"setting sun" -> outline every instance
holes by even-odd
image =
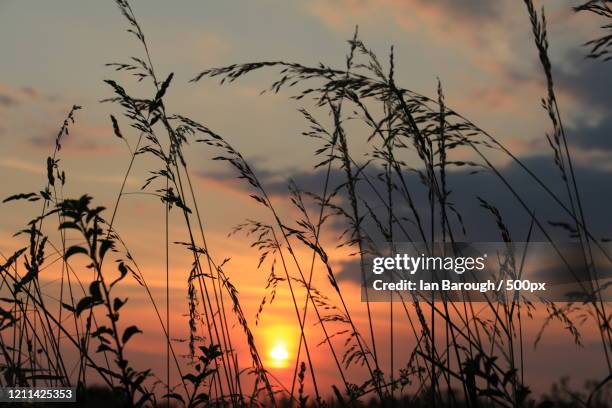
[[[278,343],[271,349],[269,355],[271,359],[272,364],[274,367],[281,368],[286,366],[288,361],[289,355],[286,345],[283,343]]]
[[[275,322],[275,324],[270,326],[261,327],[262,335],[266,338],[264,343],[266,352],[265,363],[267,367],[274,368],[285,368],[289,366],[297,351],[294,345],[297,345],[299,338],[295,327],[288,323],[280,322]]]

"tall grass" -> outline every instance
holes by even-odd
[[[115,135],[129,150],[124,177],[111,210],[96,205],[88,194],[76,199],[64,197],[63,188],[69,177],[59,164],[61,146],[80,107],[73,107],[60,129],[53,154],[47,160],[47,181],[40,192],[15,194],[4,201],[41,202],[40,212],[17,234],[28,238],[23,248],[4,258],[1,268],[0,348],[3,377],[0,384],[8,386],[75,385],[84,396],[89,385],[101,381],[114,390],[125,407],[176,404],[183,406],[274,406],[278,401],[293,406],[359,406],[372,399],[379,405],[466,406],[524,406],[533,403],[525,376],[525,322],[537,307],[523,298],[490,299],[477,308],[466,293],[461,301],[392,294],[386,322],[376,321],[367,290],[363,304],[352,302],[338,277],[337,267],[322,241],[323,234],[343,225],[340,243],[357,257],[362,284],[366,281],[365,258],[393,247],[398,241],[423,242],[431,253],[439,242],[448,243],[458,255],[457,243],[470,239],[460,209],[455,206],[448,174],[457,166],[491,173],[531,224],[522,241],[530,242],[536,232],[549,241],[565,261],[550,232],[559,225],[570,229],[579,244],[593,284],[583,301],[560,304],[545,302],[548,315],[542,329],[552,320],[560,321],[577,344],[582,340],[575,316],[586,311],[600,334],[602,353],[609,374],[577,400],[588,407],[598,404],[611,376],[612,333],[609,309],[600,292],[595,254],[601,253],[611,263],[612,258],[590,231],[555,90],[544,12],[538,12],[530,0],[524,1],[546,85],[543,106],[553,129],[546,137],[565,189],[561,195],[551,189],[541,177],[499,140],[447,105],[441,80],[432,99],[396,84],[394,48],[383,63],[354,32],[343,68],[278,61],[238,64],[202,71],[191,82],[214,78],[230,84],[259,69],[275,69],[279,75],[267,91],[292,91],[292,97],[310,107],[299,109],[309,129],[302,134],[320,144],[313,155],[321,178],[319,191],[306,191],[293,180],[287,187],[293,210],[286,216],[256,171],[227,138],[194,119],[171,112],[165,101],[175,79],[173,74],[158,76],[146,37],[128,1],[115,0],[143,54],[124,62],[108,64],[111,69],[133,74],[137,81],[148,84],[149,96],[136,96],[115,80],[104,81],[114,95],[105,101],[121,109],[122,117],[109,117]],[[269,266],[266,293],[253,322],[239,301],[239,282],[232,282],[225,271],[229,264],[211,251],[185,151],[189,142],[199,143],[215,153],[215,159],[229,164],[252,191],[251,196],[267,212],[264,220],[249,220],[233,228],[233,234],[246,233],[260,254],[256,267]],[[163,305],[151,293],[145,274],[115,225],[135,162],[148,155],[155,163],[141,189],[160,200],[163,210],[166,299]],[[279,383],[264,365],[252,327],[281,290],[288,291],[300,336],[291,385]],[[142,329],[121,319],[121,311],[130,304],[116,291],[126,279],[135,279],[147,296],[166,341],[166,373],[138,369],[130,363],[131,341]],[[192,263],[185,283],[189,314],[189,366],[183,363],[174,346],[170,316],[170,250],[186,251]],[[564,212],[567,222],[555,224],[535,213],[526,199],[490,158],[500,153],[514,163],[549,200],[547,204]],[[479,196],[472,199],[497,228],[508,252],[499,260],[506,274],[521,277],[524,254],[515,249],[516,240],[497,205]],[[327,390],[320,380],[313,347],[321,347],[328,353],[339,382]],[[59,294],[49,297],[39,273],[48,268],[60,268]],[[400,330],[410,331],[413,347],[399,368],[396,342]],[[368,159],[356,156],[354,122],[367,135]],[[169,225],[175,218],[182,222],[187,241],[170,242]],[[609,17],[606,2],[589,2],[576,10],[589,10]],[[606,40],[595,40],[590,55],[605,58]],[[472,152],[474,161],[453,159],[458,148]],[[383,330],[388,337],[390,360],[382,361]],[[306,328],[312,320],[321,329],[322,341]],[[237,338],[246,345],[248,356],[238,355]],[[177,384],[171,383],[171,368],[181,376]],[[419,195],[426,196],[427,206],[418,206]],[[365,324],[356,318],[364,308]],[[396,327],[401,316],[406,325]],[[415,172],[421,184],[412,182]]]

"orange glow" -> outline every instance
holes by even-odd
[[[291,359],[294,359],[297,352],[297,345],[299,337],[295,326],[290,323],[277,323],[272,326],[262,327],[261,333],[265,339],[263,344],[265,345],[265,359],[264,364],[270,368],[282,369],[290,366]]]
[[[272,366],[278,368],[282,368],[287,366],[289,358],[289,353],[287,349],[286,344],[282,342],[278,342],[269,352],[269,356],[271,360]]]

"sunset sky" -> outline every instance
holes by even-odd
[[[300,134],[308,128],[298,109],[308,102],[290,100],[291,91],[260,95],[274,80],[276,71],[259,72],[230,85],[220,86],[215,78],[189,83],[203,69],[243,62],[277,60],[344,67],[347,43],[358,25],[360,38],[375,51],[386,68],[391,45],[395,52],[396,82],[401,86],[435,98],[438,78],[442,84],[448,105],[497,137],[547,179],[556,178],[545,133],[551,128],[540,102],[545,86],[525,7],[519,1],[428,0],[196,1],[132,0],[132,5],[146,36],[159,77],[175,74],[166,102],[169,111],[194,118],[225,136],[252,164],[286,216],[292,215],[285,183],[291,177],[306,188],[315,188],[319,174],[313,170],[316,143]],[[109,114],[117,116],[128,134],[128,126],[117,107],[98,102],[113,95],[103,79],[118,79],[137,94],[151,89],[124,74],[117,74],[105,63],[122,62],[141,52],[135,40],[125,32],[126,24],[113,1],[68,1],[0,0],[0,197],[41,189],[45,182],[45,159],[52,151],[57,130],[73,103],[82,107],[60,153],[60,162],[68,177],[65,196],[93,195],[97,204],[112,207],[129,161],[129,152],[113,134]],[[556,87],[589,216],[596,234],[609,234],[612,219],[609,215],[612,137],[610,65],[585,59],[583,43],[597,35],[599,20],[572,11],[575,1],[545,1]],[[256,270],[258,253],[249,246],[250,240],[240,235],[227,238],[231,228],[247,219],[269,217],[227,165],[209,160],[216,154],[203,145],[195,143],[188,147],[188,156],[211,249],[217,259],[231,258],[227,273],[235,281],[248,318],[253,321],[266,284],[267,270]],[[133,194],[125,196],[116,226],[141,265],[158,301],[164,303],[163,226],[164,205],[147,195]],[[533,354],[534,362],[529,371],[533,385],[541,391],[565,374],[578,381],[600,375],[605,368],[600,360],[601,347],[594,332],[586,328],[584,348],[576,359],[571,339],[561,333],[562,328],[555,326]],[[279,378],[290,381],[299,335],[288,294],[283,289],[255,329],[262,354]],[[186,278],[191,260],[183,248],[175,246],[171,253],[173,319],[177,337],[186,336]],[[39,206],[9,203],[0,205],[0,250],[4,256],[20,245],[12,235],[39,211]],[[479,220],[477,204],[466,198],[477,194],[504,201],[491,182],[471,183],[452,173],[467,222]],[[145,333],[137,351],[139,362],[158,355],[163,339],[154,321],[142,321]],[[151,159],[138,160],[126,190],[136,194],[148,175]],[[137,320],[149,304],[133,282],[132,303],[124,318]],[[170,227],[171,242],[186,240],[181,217],[175,214]],[[317,354],[321,375],[333,384],[335,371],[323,352]],[[513,208],[505,208],[518,234],[524,234],[526,222]],[[518,184],[522,181],[515,168],[499,157],[498,165]],[[346,275],[341,284],[358,300],[360,287]],[[386,308],[375,306],[381,332],[386,331]],[[339,268],[348,258],[347,250],[336,250],[333,261]],[[339,231],[326,230],[322,240],[333,247]],[[487,226],[473,234],[474,240],[492,239]],[[355,314],[365,320],[364,307],[355,301]],[[532,340],[541,321],[528,323]],[[355,143],[356,153],[365,153],[364,143]],[[407,332],[395,341],[413,338]],[[535,210],[543,212],[533,195]],[[154,362],[162,369],[163,358]]]

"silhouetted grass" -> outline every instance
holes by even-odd
[[[98,207],[88,192],[77,199],[65,198],[62,190],[69,177],[59,163],[60,148],[80,107],[73,107],[58,133],[55,150],[47,160],[47,180],[41,191],[17,194],[4,200],[42,203],[40,211],[18,234],[28,239],[24,247],[3,260],[0,319],[2,386],[71,385],[80,388],[79,401],[86,406],[275,406],[503,406],[605,406],[609,401],[612,340],[609,309],[601,297],[594,252],[612,260],[588,227],[555,90],[544,13],[536,10],[531,0],[524,0],[546,84],[543,107],[553,130],[546,136],[566,191],[557,194],[502,142],[447,105],[441,80],[432,99],[396,84],[394,48],[384,64],[354,32],[343,68],[275,61],[240,64],[204,70],[192,82],[219,77],[222,83],[237,81],[259,69],[276,69],[279,75],[267,91],[292,90],[294,99],[312,107],[299,109],[309,129],[302,134],[320,144],[312,157],[323,176],[318,191],[306,191],[294,181],[287,186],[295,214],[285,216],[249,161],[225,137],[196,120],[170,112],[165,96],[172,91],[173,74],[158,77],[143,30],[127,0],[115,0],[143,54],[109,66],[149,85],[149,96],[136,96],[116,80],[105,80],[114,95],[105,101],[121,109],[122,117],[110,116],[110,126],[129,152],[124,178],[112,209]],[[559,320],[578,345],[581,339],[575,315],[586,312],[598,330],[609,375],[581,391],[571,391],[564,382],[536,402],[525,379],[523,320],[530,317],[535,306],[524,299],[487,300],[485,310],[476,311],[467,293],[460,302],[394,294],[398,302],[388,302],[390,362],[378,356],[382,342],[367,293],[364,305],[349,300],[320,236],[332,222],[345,228],[337,242],[358,258],[361,280],[365,282],[365,256],[393,249],[396,242],[424,242],[429,253],[438,242],[454,245],[469,237],[460,210],[454,205],[448,174],[453,168],[465,166],[494,175],[532,224],[524,241],[530,242],[535,230],[554,246],[551,230],[562,226],[579,242],[593,285],[584,301],[561,304],[545,302],[549,320]],[[256,267],[269,267],[267,293],[255,314],[255,324],[280,290],[288,290],[300,335],[291,387],[279,383],[264,366],[251,325],[238,294],[240,283],[228,279],[228,260],[211,252],[185,152],[191,141],[216,153],[215,159],[229,164],[252,190],[251,197],[265,209],[267,219],[242,222],[232,232],[247,234],[260,254]],[[142,155],[154,160],[142,190],[158,199],[164,208],[166,303],[160,306],[152,296],[144,274],[115,225],[130,174]],[[137,369],[130,363],[131,341],[142,329],[121,319],[121,310],[131,305],[115,291],[127,277],[135,280],[146,293],[166,340],[166,373]],[[192,261],[185,286],[188,299],[190,365],[182,364],[173,346],[169,298],[170,250],[186,251]],[[566,218],[561,224],[536,215],[517,187],[492,163],[491,154],[502,154],[514,163]],[[519,277],[523,270],[510,229],[497,205],[481,197],[473,197],[508,249],[501,262],[508,273]],[[330,389],[322,388],[312,356],[315,345],[328,352],[339,382]],[[415,342],[402,367],[397,367],[394,317],[403,316]],[[41,271],[54,265],[61,270],[60,296],[49,297],[39,277]],[[367,133],[368,158],[355,156],[357,140],[347,123],[357,122]],[[170,242],[168,229],[173,216],[182,223],[187,237],[185,242]],[[606,2],[592,1],[578,8],[610,17]],[[606,58],[606,38],[591,43],[591,56]],[[472,151],[474,161],[454,160],[456,149]],[[311,319],[322,329],[322,341],[305,329]],[[368,319],[363,327],[355,321],[356,309],[364,307]],[[170,366],[178,371],[181,382],[171,385]],[[247,345],[248,356],[238,355],[237,339]],[[417,194],[426,196],[427,206],[416,205]],[[107,388],[91,388],[91,384],[102,381]],[[297,254],[305,248],[311,256],[299,258]],[[329,283],[329,287],[314,287],[314,281]],[[76,355],[76,362],[66,356],[65,349]],[[354,373],[363,366],[366,379]],[[419,184],[412,183],[411,174],[418,174]],[[313,279],[320,270],[325,279]],[[340,183],[331,174],[342,175]]]

